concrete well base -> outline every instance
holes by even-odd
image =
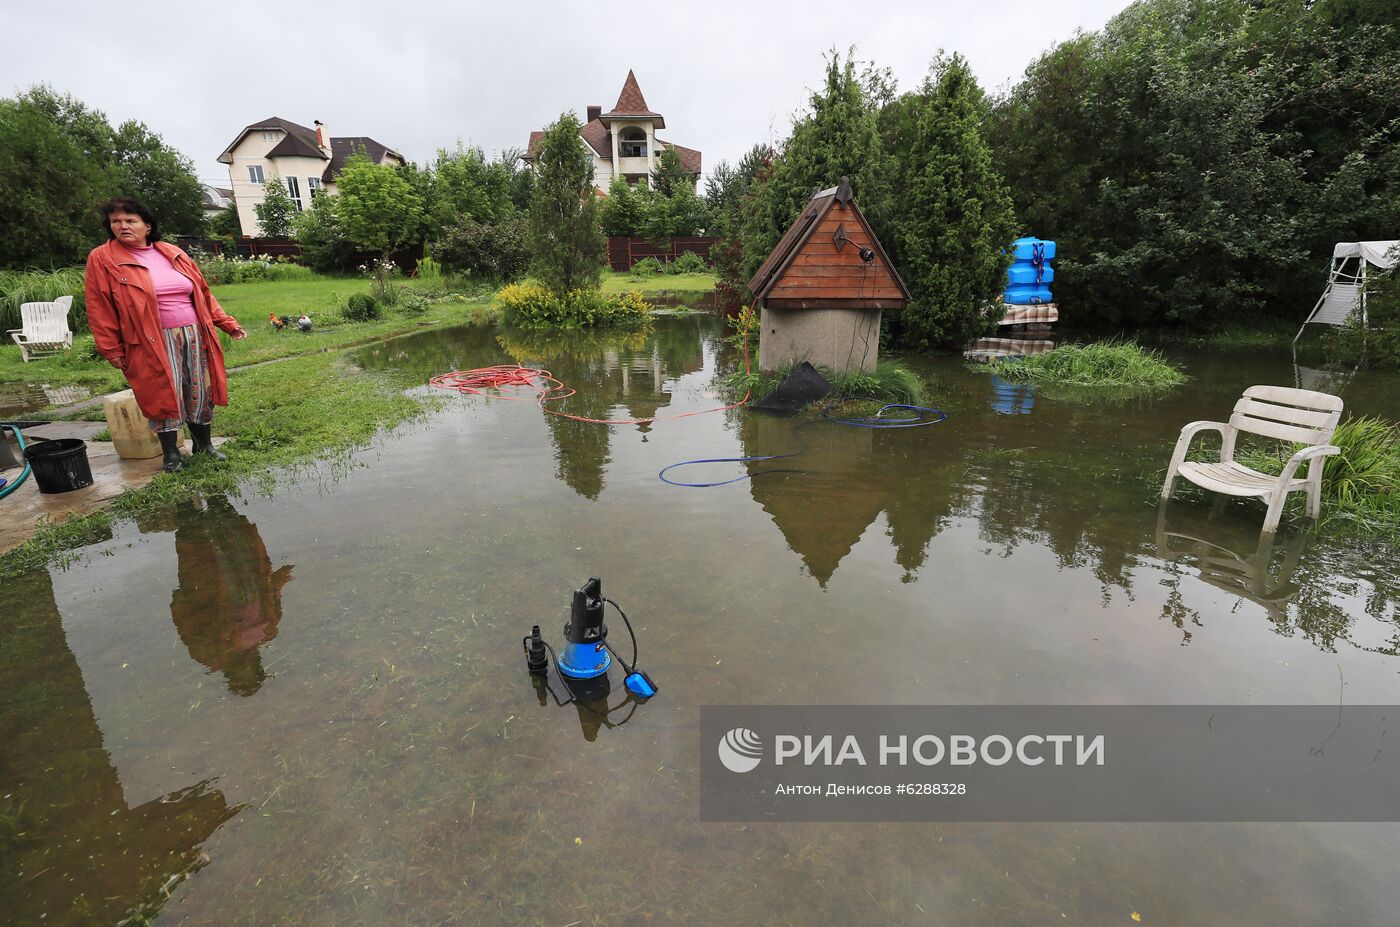
[[[868,373],[875,369],[878,353],[881,311],[877,309],[775,309],[764,306],[761,310],[759,366],[762,371],[769,372],[805,361],[829,369],[838,375],[855,372]]]

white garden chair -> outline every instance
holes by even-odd
[[[1293,491],[1307,491],[1308,517],[1317,518],[1321,507],[1322,457],[1339,454],[1341,450],[1329,443],[1339,423],[1343,402],[1339,397],[1315,391],[1273,386],[1254,386],[1245,390],[1227,423],[1199,421],[1186,425],[1180,433],[1161,493],[1163,499],[1171,498],[1178,475],[1208,490],[1234,496],[1261,497],[1268,507],[1262,531],[1272,534],[1278,526],[1287,495]],[[1306,445],[1290,457],[1279,476],[1269,475],[1245,466],[1233,460],[1237,438],[1241,432]],[[1223,435],[1219,463],[1191,462],[1184,460],[1195,435],[1205,430],[1215,430]],[[1294,478],[1301,465],[1306,465],[1305,477]]]
[[[34,302],[21,304],[21,317],[23,328],[8,331],[21,350],[23,362],[27,363],[33,357],[59,353],[72,347],[73,335],[68,323],[68,317],[73,297],[67,294],[52,302]]]

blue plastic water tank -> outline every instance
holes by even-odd
[[[1049,262],[1056,256],[1056,242],[1026,236],[1012,243],[1014,262],[1008,270],[1008,284],[1003,297],[1005,303],[1013,305],[1043,304],[1053,302],[1053,297],[1048,286],[1054,279],[1054,272]]]

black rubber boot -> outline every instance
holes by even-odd
[[[166,472],[172,472],[182,469],[185,463],[178,446],[180,436],[177,430],[156,432],[163,452],[163,465],[162,469]]]
[[[212,442],[211,427],[207,424],[187,423],[192,440],[193,446],[192,454],[200,454],[209,456],[218,461],[226,461],[228,457],[216,449]]]

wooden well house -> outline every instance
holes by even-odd
[[[910,294],[853,198],[848,178],[843,177],[838,187],[816,192],[749,283],[761,320],[759,369],[770,372],[805,360],[839,374],[873,371],[877,363],[881,311],[905,309]]]

